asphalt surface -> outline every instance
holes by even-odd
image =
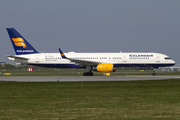
[[[0,76],[0,81],[9,81],[26,82],[73,82],[90,81],[129,81],[146,80],[159,80],[176,79],[180,79],[180,75],[170,75],[168,76]]]

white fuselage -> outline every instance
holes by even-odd
[[[87,61],[98,62],[99,64],[106,63],[114,64],[115,67],[160,67],[171,66],[175,64],[176,63],[172,60],[166,55],[158,53],[80,53],[71,52],[67,53],[63,53],[67,56],[66,57],[79,60],[85,60]],[[75,64],[75,62],[71,62],[70,60],[62,58],[60,54],[61,53],[38,53],[34,54],[18,55],[13,55],[21,58],[16,58],[8,57],[11,60],[22,63],[35,65],[47,67],[54,67],[56,68],[61,67],[65,68],[76,67],[74,68],[82,67],[86,67],[81,65]],[[24,59],[20,59],[22,58],[26,58]]]

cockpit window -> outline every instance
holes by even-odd
[[[171,58],[170,57],[166,57],[163,59],[167,60],[171,60]]]

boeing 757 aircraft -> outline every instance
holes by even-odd
[[[79,53],[73,52],[63,53],[61,49],[59,47],[59,53],[41,53],[31,46],[27,40],[23,37],[13,28],[6,28],[15,51],[16,55],[7,55],[8,59],[13,61],[31,65],[47,67],[58,68],[85,68],[86,70],[87,71],[83,73],[83,76],[93,76],[92,70],[93,71],[102,72],[104,73],[115,72],[116,68],[121,67],[155,67],[155,71],[158,67],[165,67],[175,65],[175,62],[168,56],[163,54],[157,53],[121,53],[123,52],[115,53]],[[151,75],[156,75],[156,70],[155,72]]]

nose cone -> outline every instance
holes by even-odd
[[[176,64],[174,60],[172,60],[172,65],[175,65]]]

